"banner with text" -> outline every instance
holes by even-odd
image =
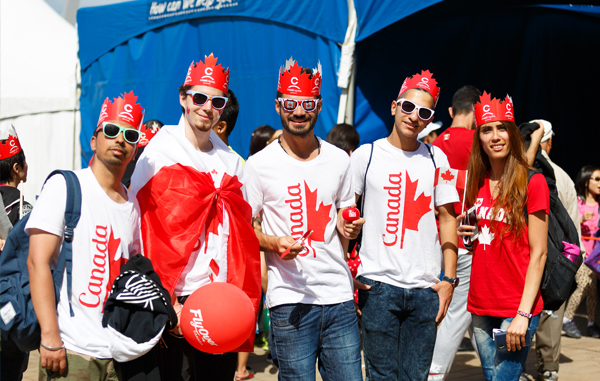
[[[215,16],[220,14],[225,10],[229,11],[240,12],[245,10],[245,0],[180,0],[162,1],[148,0],[148,12],[147,16],[149,21],[163,21],[167,20],[172,21],[189,18]]]

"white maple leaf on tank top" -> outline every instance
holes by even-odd
[[[480,244],[484,245],[484,250],[486,249],[485,245],[491,245],[491,242],[494,238],[495,234],[490,232],[490,228],[488,226],[484,225],[482,228],[478,238]]]

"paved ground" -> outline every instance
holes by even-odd
[[[560,381],[600,381],[600,339],[590,338],[585,336],[580,339],[574,339],[563,336],[560,363]],[[483,380],[479,359],[474,351],[458,352],[450,374],[446,380],[451,381],[462,380],[467,381]],[[248,364],[255,373],[254,381],[277,381],[277,369],[266,361],[267,353],[263,350],[257,347],[255,353],[250,355]],[[32,381],[37,380],[38,362],[38,353],[34,352],[30,357],[29,368],[23,381]],[[528,357],[527,370],[530,374],[529,380],[535,380],[537,376],[535,369],[536,359],[535,351],[531,350]],[[579,312],[575,319],[580,330],[585,333],[586,318]],[[317,371],[317,380],[321,380]]]

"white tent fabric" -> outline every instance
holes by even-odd
[[[0,4],[0,124],[14,124],[29,165],[28,180],[22,187],[26,201],[33,203],[42,186],[46,176],[54,169],[71,169],[80,168],[80,145],[78,140],[80,123],[77,88],[78,42],[75,28],[62,18],[44,0],[2,0]]]

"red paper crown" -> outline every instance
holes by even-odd
[[[140,104],[136,104],[137,99],[132,90],[130,93],[126,93],[118,98],[114,98],[113,103],[107,97],[103,104],[97,126],[101,124],[102,122],[110,120],[115,121],[122,121],[128,123],[134,128],[139,130],[142,124],[145,111],[143,109]]]
[[[19,153],[22,149],[14,126],[10,125],[11,126],[3,127],[0,131],[0,161],[11,157]]]
[[[407,77],[404,81],[400,90],[398,97],[399,98],[401,94],[408,90],[416,88],[420,88],[425,90],[433,97],[434,101],[434,107],[439,99],[440,89],[437,85],[437,81],[432,77],[433,74],[428,70],[424,70],[420,74],[416,74],[411,77]]]
[[[512,99],[508,94],[503,102],[495,98],[492,99],[490,94],[484,91],[480,98],[480,102],[474,105],[474,111],[477,127],[485,123],[497,121],[508,121],[515,122]]]
[[[313,70],[313,74],[306,73],[302,73],[302,69],[291,56],[290,59],[286,61],[286,66],[280,68],[278,83],[278,92],[289,95],[310,97],[320,95],[322,74],[322,70],[320,62],[318,63],[318,67]]]
[[[216,65],[218,58],[214,57],[212,52],[208,57],[205,55],[205,62],[200,61],[196,63],[192,62],[188,70],[184,84],[192,86],[197,85],[209,86],[222,91],[227,95],[228,91],[229,77],[229,69],[224,69],[220,64]]]
[[[152,123],[146,123],[141,126],[140,130],[141,134],[142,132],[140,140],[137,145],[139,147],[143,147],[147,146],[150,140],[157,134],[160,129],[159,125],[155,122],[150,122]]]

